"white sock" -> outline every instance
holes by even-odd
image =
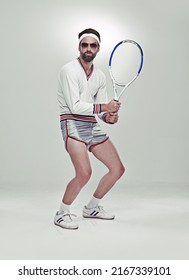
[[[101,199],[96,198],[93,196],[92,198],[86,206],[86,208],[90,208],[89,209],[97,207]]]
[[[59,210],[59,211],[63,212],[62,211],[66,212],[70,212],[70,205],[64,204],[66,203],[61,202],[61,204]]]

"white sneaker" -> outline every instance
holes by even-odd
[[[68,229],[78,229],[78,225],[73,221],[71,216],[75,216],[76,218],[76,215],[68,213],[69,212],[58,211],[55,216],[54,219],[54,224],[63,228]]]
[[[86,218],[95,218],[107,220],[111,220],[115,218],[115,215],[110,214],[105,211],[102,206],[98,206],[94,208],[90,208],[90,209],[85,206],[83,210],[83,217]]]

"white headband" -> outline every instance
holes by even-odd
[[[79,42],[81,42],[82,39],[88,36],[91,37],[93,37],[95,39],[97,39],[95,40],[99,43],[97,44],[100,44],[100,40],[99,40],[98,36],[94,35],[96,34],[90,33],[86,33],[84,34],[79,38]]]

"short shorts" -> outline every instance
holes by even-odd
[[[96,120],[97,119],[93,116],[89,116],[66,114],[64,114],[60,116],[61,129],[66,148],[67,150],[67,144],[68,138],[71,138],[84,143],[86,144],[88,150],[91,152],[91,148],[96,145],[100,144],[104,142],[109,138],[106,133],[102,131],[100,126]]]

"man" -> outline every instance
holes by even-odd
[[[96,114],[103,121],[107,123],[113,124],[118,121],[118,111],[120,107],[120,103],[111,99],[109,103],[107,99],[106,84],[105,75],[92,63],[100,49],[100,34],[95,30],[90,28],[85,30],[78,34],[79,42],[79,57],[63,66],[59,74],[58,100],[60,109],[60,120],[62,133],[66,148],[75,169],[75,176],[68,184],[63,197],[59,210],[56,214],[54,220],[55,225],[68,229],[77,229],[78,225],[74,221],[70,212],[70,207],[82,188],[89,181],[91,174],[91,167],[88,152],[89,151],[108,168],[108,173],[103,176],[98,185],[97,188],[88,204],[83,209],[83,217],[88,218],[97,218],[109,220],[114,219],[115,216],[106,212],[101,205],[99,207],[99,202],[118,180],[124,172],[124,167],[114,146],[107,135],[101,129],[96,119]]]

